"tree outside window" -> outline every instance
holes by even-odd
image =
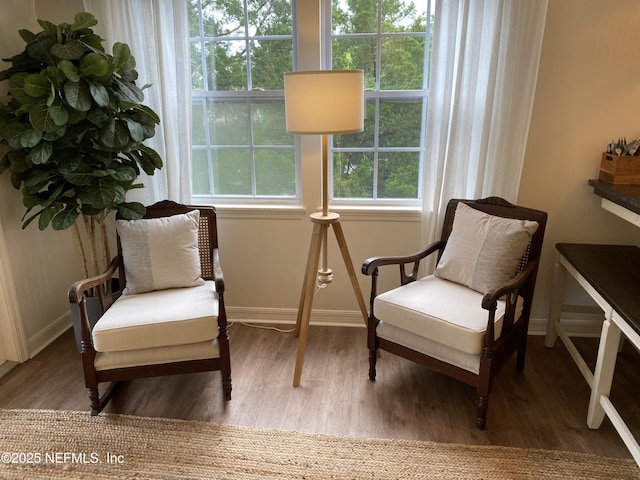
[[[190,13],[190,28],[193,113],[192,133],[193,151],[192,159],[193,181],[193,193],[195,197],[228,197],[251,198],[266,197],[293,198],[297,195],[294,139],[285,129],[283,82],[284,73],[294,69],[292,4],[289,0],[187,0]]]
[[[285,129],[283,79],[286,72],[295,70],[295,4],[290,0],[187,0],[190,13],[190,28],[193,113],[192,135],[193,147],[192,164],[194,197],[214,199],[295,199],[300,197],[294,138]],[[332,148],[333,165],[332,184],[333,200],[347,201],[405,202],[419,199],[426,105],[427,70],[433,20],[430,0],[334,0],[327,2],[331,21],[325,25],[327,48],[332,53],[325,68],[365,70],[366,127],[362,133],[334,136]]]
[[[366,107],[365,130],[360,133],[333,136],[333,199],[388,200],[420,198],[421,166],[424,149],[424,128],[426,120],[427,76],[433,21],[430,2],[423,0],[332,0],[331,67],[335,69],[361,69],[365,71]]]

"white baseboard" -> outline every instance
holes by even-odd
[[[248,323],[279,324],[296,324],[298,309],[290,308],[270,308],[248,307],[233,307],[227,306],[227,316],[230,321],[238,321]],[[360,311],[336,310],[317,310],[313,309],[310,324],[314,325],[331,326],[366,327]]]
[[[248,323],[277,324],[295,324],[297,317],[297,309],[287,308],[231,307],[227,307],[227,315],[230,321],[238,321]],[[366,327],[359,311],[335,310],[312,310],[311,325],[333,326]],[[562,324],[568,335],[584,337],[599,337],[602,326],[602,316],[594,315],[584,315],[576,318],[563,319]],[[529,328],[529,335],[546,335],[547,318],[531,318]]]
[[[32,358],[44,349],[70,328],[72,327],[71,313],[67,312],[52,322],[52,323],[27,340],[28,346],[29,358]]]

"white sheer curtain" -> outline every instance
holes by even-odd
[[[110,54],[112,44],[119,41],[129,45],[136,60],[136,68],[139,74],[138,86],[150,83],[152,87],[144,90],[145,98],[144,103],[154,109],[162,120],[156,131],[156,135],[146,143],[159,153],[164,163],[163,169],[148,177],[143,171],[139,181],[145,185],[144,189],[132,190],[126,198],[131,201],[139,201],[146,205],[162,199],[168,199],[189,204],[191,200],[191,91],[188,12],[186,2],[169,0],[84,0],[85,9],[94,14],[99,23],[94,30],[106,39],[105,46]]]
[[[513,202],[517,196],[532,108],[548,0],[438,0],[436,6],[436,21],[433,43],[424,165],[423,200],[423,242],[427,244],[439,238],[444,210],[450,198],[478,198],[496,195]]]

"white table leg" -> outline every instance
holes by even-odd
[[[550,299],[549,312],[545,338],[545,346],[551,348],[555,343],[558,336],[558,331],[562,308],[566,278],[566,270],[560,262],[559,258],[560,254],[558,252],[554,266],[554,272]]]
[[[600,341],[598,349],[598,353],[589,405],[587,421],[589,428],[596,429],[600,427],[605,415],[605,411],[600,402],[601,395],[608,397],[610,392],[614,373],[621,333],[620,329],[611,318],[607,318],[604,322]]]

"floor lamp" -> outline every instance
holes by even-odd
[[[332,280],[332,271],[328,267],[327,251],[328,229],[333,228],[365,324],[368,316],[367,309],[360,289],[340,223],[340,215],[328,210],[328,134],[352,133],[362,131],[364,122],[363,70],[329,70],[327,71],[311,71],[286,73],[284,79],[285,105],[287,131],[291,133],[322,135],[322,164],[321,168],[322,184],[322,211],[311,214],[310,219],[313,224],[313,229],[298,312],[295,333],[298,338],[298,345],[293,383],[294,388],[299,386],[317,277],[325,284]],[[322,252],[322,263],[319,269],[321,250]]]

